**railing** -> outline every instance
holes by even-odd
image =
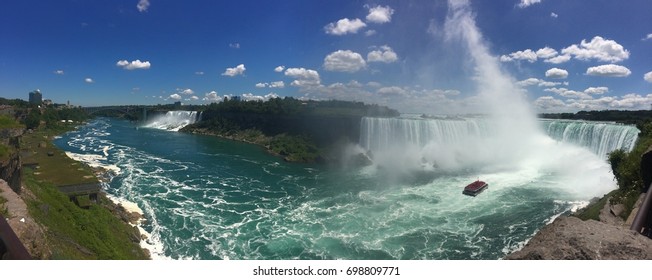
[[[648,214],[652,205],[652,196],[647,193],[646,194],[644,200],[639,209],[630,228],[630,229],[640,233],[644,227],[645,226],[650,226],[645,224],[648,219]],[[648,193],[650,189],[651,188],[648,188]],[[650,230],[652,229],[648,229],[648,231]]]
[[[19,260],[28,260],[32,259],[32,258],[5,219],[1,214],[0,216],[0,259]]]

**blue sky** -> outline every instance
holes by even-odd
[[[130,104],[167,104],[179,100],[186,104],[205,104],[236,94],[248,100],[288,96],[299,98],[352,100],[387,105],[406,113],[467,113],[478,109],[474,97],[478,91],[474,78],[474,66],[464,45],[446,35],[447,1],[212,1],[128,0],[110,1],[78,0],[44,1],[4,1],[0,6],[0,97],[26,99],[29,91],[40,89],[45,99],[84,106]],[[534,110],[540,112],[567,112],[608,109],[650,109],[652,100],[652,0],[617,1],[597,0],[520,0],[472,1],[471,6],[484,43],[503,69],[521,89]]]

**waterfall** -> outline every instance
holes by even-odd
[[[612,151],[617,149],[621,149],[629,152],[632,150],[637,140],[639,131],[635,126],[612,123],[563,120],[540,120],[547,135],[556,140],[574,144],[588,148],[593,152],[601,157],[606,158],[607,154]]]
[[[423,147],[435,143],[445,149],[453,149],[457,153],[465,149],[476,149],[483,146],[483,141],[488,141],[493,136],[492,132],[497,126],[489,120],[478,118],[455,118],[427,119],[415,117],[409,118],[376,118],[364,117],[361,122],[360,145],[365,149],[373,152],[410,146]],[[542,129],[552,139],[586,148],[602,158],[606,158],[608,153],[617,149],[631,151],[636,143],[639,130],[634,126],[611,123],[561,120],[539,120]]]
[[[143,127],[161,129],[171,131],[177,131],[186,126],[187,125],[195,123],[198,119],[198,115],[197,111],[169,111],[164,115],[158,116],[154,118]]]

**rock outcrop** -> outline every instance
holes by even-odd
[[[24,129],[0,129],[0,143],[9,146],[13,148],[13,153],[5,160],[0,159],[0,179],[1,179],[7,182],[14,192],[20,194],[22,189],[21,185],[22,179],[22,163],[19,150],[20,150],[20,137],[23,133]]]
[[[652,259],[652,239],[648,238],[629,229],[632,218],[637,212],[633,211],[628,220],[624,221],[619,216],[620,206],[607,203],[600,213],[600,221],[590,220],[584,221],[576,217],[559,217],[552,223],[541,229],[527,244],[523,249],[509,255],[504,259],[513,260],[517,259],[530,260],[633,260]],[[637,205],[642,201],[642,195]]]

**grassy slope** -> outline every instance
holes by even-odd
[[[90,168],[67,157],[64,152],[52,144],[50,140],[55,135],[60,135],[63,130],[39,130],[33,133],[24,135],[21,144],[21,151],[28,155],[23,159],[24,163],[35,163],[40,167],[34,171],[29,168],[25,168],[23,181],[24,185],[34,196],[26,199],[29,212],[37,222],[47,227],[47,237],[49,246],[52,250],[54,259],[148,259],[136,242],[139,237],[139,232],[115,216],[104,206],[112,203],[101,195],[99,204],[92,204],[89,209],[83,209],[74,204],[67,196],[59,191],[55,186],[75,184],[99,182]],[[52,151],[54,155],[48,156],[47,151]],[[40,143],[44,143],[46,147],[39,147]]]

